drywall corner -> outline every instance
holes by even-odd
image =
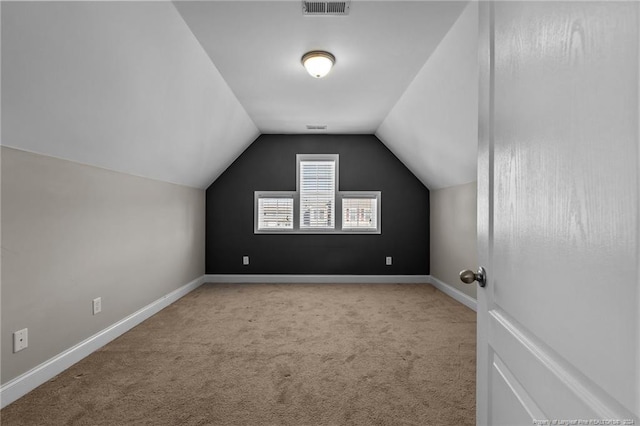
[[[476,300],[477,286],[464,284],[459,279],[458,275],[461,270],[468,269],[474,269],[478,268],[477,237],[477,181],[451,187],[430,192],[430,230],[431,276],[451,286]]]

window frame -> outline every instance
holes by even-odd
[[[338,209],[339,179],[339,154],[296,154],[296,199],[294,202],[294,211],[297,205],[298,210],[296,214],[297,228],[294,220],[294,229],[299,231],[299,233],[314,234],[335,233],[338,228],[338,217],[336,213]],[[300,221],[301,211],[301,190],[300,185],[301,178],[300,174],[301,170],[301,161],[321,161],[334,162],[333,215],[334,217],[333,228],[313,228],[315,227],[302,228]]]
[[[375,234],[381,234],[381,191],[341,191],[339,194],[340,218],[341,222],[341,227],[340,229],[342,233]],[[343,200],[346,199],[376,199],[376,228],[355,228],[345,229],[344,224],[342,220],[344,216],[344,207]]]
[[[296,203],[295,192],[289,191],[254,191],[254,233],[264,233],[268,234],[279,233],[292,233],[295,229],[295,225]],[[259,227],[260,220],[259,217],[259,198],[280,198],[291,199],[293,200],[292,229],[282,228],[275,228],[271,229],[267,228],[261,229]]]
[[[376,235],[381,234],[381,191],[339,191],[339,154],[296,154],[296,191],[254,191],[254,234],[331,234],[344,234]],[[301,228],[300,223],[301,219],[300,215],[301,205],[300,182],[301,161],[333,161],[335,165],[334,188],[334,228]],[[259,198],[293,198],[293,229],[279,228],[267,229],[259,229]],[[343,198],[375,198],[377,207],[377,219],[376,228],[361,228],[343,229],[342,218],[343,220],[342,202]]]

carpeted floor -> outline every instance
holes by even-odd
[[[475,313],[427,284],[206,284],[1,411],[1,425],[411,425],[475,425]]]

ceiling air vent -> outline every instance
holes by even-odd
[[[303,15],[308,16],[342,15],[348,15],[350,7],[351,0],[347,0],[345,1],[302,1],[302,5]]]
[[[306,128],[309,130],[325,130],[327,129],[327,125],[306,125]]]

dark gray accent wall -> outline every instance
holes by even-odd
[[[262,135],[206,190],[206,274],[324,274],[355,275],[429,275],[429,191],[374,135]],[[296,154],[339,154],[339,191],[381,191],[382,208],[381,217],[382,233],[361,235],[343,234],[254,234],[254,191],[296,191]],[[393,265],[385,266],[385,256],[393,256]],[[250,264],[245,266],[241,262],[244,255],[250,256]]]

